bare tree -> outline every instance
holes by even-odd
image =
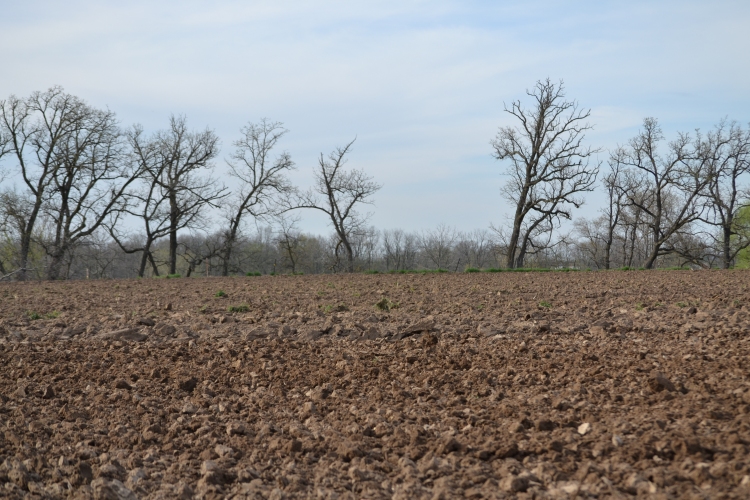
[[[623,185],[623,163],[622,159],[624,152],[620,147],[610,155],[609,164],[610,169],[602,181],[602,185],[607,195],[607,204],[601,211],[601,215],[594,220],[582,219],[576,220],[574,224],[576,231],[583,239],[581,250],[590,257],[598,268],[610,269],[612,264],[612,249],[623,212],[623,207],[626,201],[625,192]]]
[[[201,229],[205,215],[205,210],[210,207],[217,207],[217,203],[227,195],[226,190],[210,175],[214,167],[212,161],[218,154],[218,138],[213,131],[207,129],[201,132],[188,131],[186,118],[171,116],[169,129],[158,132],[149,138],[144,138],[141,127],[134,127],[129,137],[135,161],[144,170],[142,187],[138,195],[139,205],[128,213],[139,216],[144,223],[146,235],[144,245],[130,250],[143,252],[140,273],[144,271],[146,258],[150,259],[155,272],[159,272],[151,254],[151,245],[161,237],[169,236],[169,253],[168,264],[169,274],[176,273],[178,250],[178,232],[183,229]]]
[[[524,108],[519,100],[514,102],[504,110],[520,121],[520,126],[501,128],[492,143],[495,159],[510,162],[509,173],[510,179],[502,189],[502,195],[516,207],[507,244],[507,268],[523,267],[526,253],[540,250],[539,244],[561,219],[571,219],[571,207],[581,207],[584,201],[579,194],[593,189],[599,166],[590,166],[590,158],[598,151],[583,146],[584,133],[592,128],[585,120],[590,116],[590,110],[580,110],[576,101],[566,101],[563,83],[555,84],[548,80],[536,82],[536,87],[526,93],[535,101],[532,109]]]
[[[280,214],[277,218],[279,227],[277,240],[283,254],[288,260],[290,264],[292,274],[296,274],[297,270],[298,254],[303,236],[295,225],[299,222],[299,218],[287,218]]]
[[[155,140],[144,138],[143,130],[140,125],[135,125],[127,134],[131,150],[131,161],[139,165],[144,173],[138,188],[133,194],[134,203],[124,208],[124,212],[139,219],[144,225],[144,234],[134,235],[124,230],[119,223],[120,218],[113,218],[105,225],[111,236],[124,252],[128,254],[141,253],[140,262],[137,274],[140,278],[144,276],[147,263],[151,264],[154,276],[159,276],[159,270],[151,250],[154,243],[170,233],[170,216],[168,190],[163,189],[161,171],[166,165],[159,163],[159,147]],[[193,217],[183,217],[180,230],[192,222]],[[185,211],[198,216],[194,206]],[[200,204],[200,200],[194,200],[194,204]]]
[[[364,231],[369,214],[362,214],[357,211],[358,204],[372,204],[372,195],[382,187],[360,170],[345,171],[346,156],[355,140],[343,147],[339,147],[327,157],[321,153],[315,173],[315,186],[304,193],[297,193],[286,201],[286,209],[307,208],[319,210],[326,214],[330,220],[335,232],[337,240],[334,251],[337,260],[341,248],[343,247],[346,259],[346,272],[354,272],[354,250],[351,242],[352,237]]]
[[[23,209],[15,212],[20,238],[20,279],[24,279],[34,232],[39,217],[45,213],[52,223],[51,231],[40,241],[50,258],[46,276],[51,279],[58,279],[66,255],[77,243],[93,234],[112,213],[117,213],[125,204],[130,186],[138,177],[139,171],[124,161],[122,135],[113,112],[95,109],[76,97],[66,93],[59,87],[54,87],[43,93],[37,91],[25,100],[12,96],[0,103],[0,128],[5,146],[14,156],[24,184]]]
[[[490,255],[492,242],[488,231],[484,229],[480,229],[459,235],[455,248],[456,252],[459,256],[459,261],[466,266],[480,268],[484,267]]]
[[[750,129],[744,130],[735,122],[728,123],[723,119],[712,132],[703,137],[698,137],[698,156],[707,163],[711,173],[706,192],[709,203],[709,208],[705,222],[719,229],[719,237],[715,238],[721,250],[721,264],[726,269],[731,267],[739,252],[750,246],[750,227],[745,227],[737,215],[743,208],[750,206],[750,191],[739,184],[743,176],[750,172]]]
[[[220,256],[223,246],[223,236],[218,232],[213,234],[193,234],[181,235],[179,242],[179,256],[184,260],[187,267],[185,276],[189,278],[198,267],[205,263],[206,265],[206,276],[210,275],[210,262],[212,258]]]
[[[20,243],[18,264],[21,271],[17,276],[20,281],[25,279],[32,239],[36,224],[53,180],[54,173],[61,165],[57,156],[59,143],[74,130],[78,110],[83,104],[80,100],[66,93],[59,87],[54,87],[45,92],[35,92],[25,99],[12,96],[5,100],[0,101],[0,133],[3,137],[4,149],[8,150],[17,163],[14,167],[20,172],[25,192],[22,196],[25,206],[23,210],[16,210],[18,224]]]
[[[118,214],[127,204],[131,185],[141,176],[141,169],[125,161],[123,137],[113,112],[97,110],[82,104],[76,109],[77,115],[70,131],[57,145],[55,168],[51,176],[53,183],[42,208],[54,222],[54,234],[52,238],[41,242],[50,258],[47,274],[48,279],[57,279],[61,277],[61,266],[66,254],[81,241],[90,236],[113,214]]]
[[[450,265],[452,257],[454,244],[458,236],[456,229],[441,222],[436,229],[423,233],[420,239],[420,246],[422,251],[433,265],[438,269],[447,269]]]
[[[629,202],[646,214],[650,235],[650,252],[643,267],[652,268],[657,258],[674,252],[676,248],[669,240],[683,231],[688,231],[692,223],[701,220],[705,210],[705,204],[701,196],[712,177],[711,166],[707,159],[699,157],[700,139],[693,142],[688,134],[680,133],[677,139],[669,143],[668,155],[659,155],[658,146],[664,137],[656,119],[646,118],[638,135],[630,141],[627,148],[623,148],[621,160],[623,165],[633,169],[635,182],[647,189],[643,197],[634,196],[637,191],[629,189],[626,193]]]
[[[406,233],[400,229],[383,230],[383,246],[386,270],[399,270],[414,269],[417,255],[417,243],[418,237],[412,233]]]
[[[251,123],[242,128],[243,137],[234,143],[236,149],[228,163],[231,175],[239,181],[239,189],[227,207],[226,214],[228,225],[224,241],[225,246],[222,252],[223,265],[222,274],[226,277],[229,273],[229,266],[232,250],[237,238],[245,214],[257,219],[272,215],[275,195],[287,195],[293,189],[285,173],[295,167],[289,152],[283,151],[272,160],[271,152],[278,142],[287,132],[279,122],[270,122],[263,118],[258,124]]]

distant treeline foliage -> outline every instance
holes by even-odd
[[[171,116],[165,129],[148,135],[139,124],[123,128],[112,111],[98,109],[56,87],[21,98],[13,96],[0,101],[0,271],[1,279],[63,279],[323,273],[347,272],[462,271],[539,268],[588,269],[699,267],[750,267],[750,129],[724,119],[708,132],[679,133],[667,141],[656,119],[647,117],[636,135],[608,153],[584,144],[590,111],[565,98],[564,84],[543,80],[527,91],[528,105],[516,100],[505,108],[518,125],[500,128],[490,145],[506,176],[500,193],[512,209],[506,223],[467,232],[442,224],[432,230],[419,232],[371,227],[366,207],[381,187],[368,173],[346,166],[354,141],[319,156],[312,187],[294,186],[287,175],[296,167],[289,153],[280,149],[280,142],[288,132],[282,124],[264,119],[245,125],[222,160],[219,139],[211,129],[191,130],[184,116]],[[308,234],[298,228],[301,209],[325,214],[332,229],[329,235]],[[574,210],[585,203],[585,192],[604,192],[606,205],[587,217],[574,217]],[[218,178],[215,171],[217,162],[225,162],[229,178]]]

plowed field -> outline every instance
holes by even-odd
[[[17,498],[603,498],[651,495],[655,498],[749,498],[750,494],[750,273],[738,271],[670,271],[417,275],[294,276],[0,284],[0,497]]]

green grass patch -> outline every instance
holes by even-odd
[[[237,313],[242,313],[249,312],[250,308],[249,306],[245,304],[240,304],[242,305],[230,306],[227,309],[228,312]]]
[[[375,307],[383,311],[388,311],[399,308],[399,303],[391,301],[391,300],[383,296],[375,305]]]
[[[327,313],[338,312],[344,312],[349,310],[348,306],[342,303],[341,304],[333,305],[333,304],[322,306],[321,307],[324,313],[329,314]]]
[[[548,309],[552,307],[552,304],[549,302],[544,300],[539,302],[539,307],[542,308]]]
[[[45,314],[41,314],[35,311],[26,311],[26,315],[28,319],[33,321],[41,319],[53,319],[57,318],[61,313],[55,310]]]
[[[439,269],[410,270],[394,270],[388,271],[388,274],[419,274],[423,275],[428,274],[436,274],[449,273],[450,271],[446,269],[439,268]]]
[[[215,297],[225,297],[227,294],[222,290],[220,290],[215,293]]]
[[[256,271],[257,272],[248,272],[247,271],[246,276],[262,276],[262,274],[261,273]]]
[[[478,268],[472,267],[468,267],[463,271],[466,273],[478,273],[482,271]]]

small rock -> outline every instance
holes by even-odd
[[[402,339],[419,333],[432,331],[435,327],[435,323],[434,318],[428,317],[412,325],[408,326],[398,335],[399,339]]]
[[[330,384],[326,384],[322,386],[317,386],[306,393],[306,396],[310,398],[315,401],[321,401],[326,399],[332,394],[333,390]]]
[[[317,408],[315,404],[311,401],[310,401],[303,403],[302,409],[302,413],[305,417],[306,416],[312,415],[317,413]]]
[[[287,443],[286,450],[289,453],[298,453],[302,451],[303,447],[302,442],[296,439],[293,439]]]
[[[246,434],[247,430],[244,422],[234,421],[227,424],[226,429],[226,433],[231,436],[232,435],[242,435]]]
[[[521,492],[525,492],[529,485],[529,481],[527,477],[515,476],[511,475],[506,477],[501,481],[499,485],[502,490],[513,493]]]
[[[212,460],[206,460],[201,464],[201,468],[200,470],[202,475],[204,475],[212,471],[220,470],[218,463]]]
[[[168,336],[174,335],[176,333],[176,329],[174,326],[166,324],[157,324],[159,325],[155,326],[154,331],[158,333],[159,335]]]
[[[582,436],[587,434],[591,429],[591,424],[587,422],[585,422],[578,426],[577,431]]]
[[[504,332],[493,326],[483,326],[479,325],[477,329],[478,334],[487,337],[492,337],[498,335]]]
[[[624,442],[622,438],[623,437],[621,437],[617,435],[613,435],[611,440],[612,444],[616,447],[618,447],[622,446]]]
[[[697,308],[695,307],[691,307],[687,310],[687,314],[692,315],[697,313]]]
[[[54,389],[51,385],[47,385],[44,390],[42,397],[44,399],[51,399],[55,397],[55,393]]]
[[[6,461],[5,465],[8,470],[7,475],[8,480],[15,484],[22,489],[26,489],[29,479],[28,471],[25,465],[16,458]]]
[[[132,487],[137,485],[141,482],[149,477],[147,473],[141,468],[138,468],[131,470],[128,476],[127,486]]]
[[[538,431],[550,431],[554,430],[557,426],[555,423],[550,420],[546,419],[544,419],[537,422],[536,427]]]
[[[115,388],[118,389],[132,390],[132,386],[126,381],[123,379],[119,379],[121,380],[117,380],[115,384]]]
[[[116,479],[109,479],[101,477],[91,482],[91,490],[92,488],[95,500],[137,500],[137,496],[120,481]]]
[[[112,340],[127,341],[134,341],[138,342],[146,340],[148,338],[147,335],[140,333],[137,329],[133,328],[127,328],[125,329],[119,330],[105,334],[104,333],[104,337]]]
[[[201,466],[201,471],[202,477],[199,483],[199,487],[202,485],[223,485],[226,481],[225,473],[222,468],[213,460],[205,460]]]
[[[178,387],[182,390],[187,392],[192,393],[199,381],[194,377],[190,378],[179,382]]]
[[[230,447],[225,445],[219,444],[217,444],[214,450],[217,455],[221,458],[230,457],[234,454],[234,450]]]
[[[667,377],[660,373],[656,373],[655,375],[651,377],[648,381],[648,385],[650,389],[654,392],[659,392],[665,389],[671,392],[676,391],[676,387]]]
[[[495,455],[497,458],[504,459],[515,457],[518,455],[519,451],[517,443],[513,442],[505,444],[496,450]]]
[[[462,445],[454,437],[448,436],[443,438],[437,448],[436,453],[441,455],[444,454],[461,451]]]
[[[552,405],[554,409],[558,410],[559,411],[566,411],[571,408],[572,408],[572,405],[568,402],[562,399],[558,399],[554,400]]]
[[[83,461],[78,464],[77,469],[77,475],[82,479],[85,484],[87,484],[91,482],[93,478],[93,471],[90,465],[87,462]]]
[[[199,408],[192,403],[188,402],[183,407],[181,411],[185,414],[193,414],[197,413],[198,409]]]
[[[101,466],[98,471],[98,476],[107,478],[112,479],[124,480],[126,476],[127,472],[120,464],[116,462],[112,462]]]
[[[367,471],[360,469],[355,466],[353,466],[348,469],[348,474],[350,478],[353,482],[361,482],[367,480],[368,476]]]
[[[155,325],[155,321],[151,318],[147,317],[142,317],[137,320],[136,323],[140,325],[152,327]]]
[[[169,311],[171,311],[173,308],[171,301],[164,306],[164,310]]]

